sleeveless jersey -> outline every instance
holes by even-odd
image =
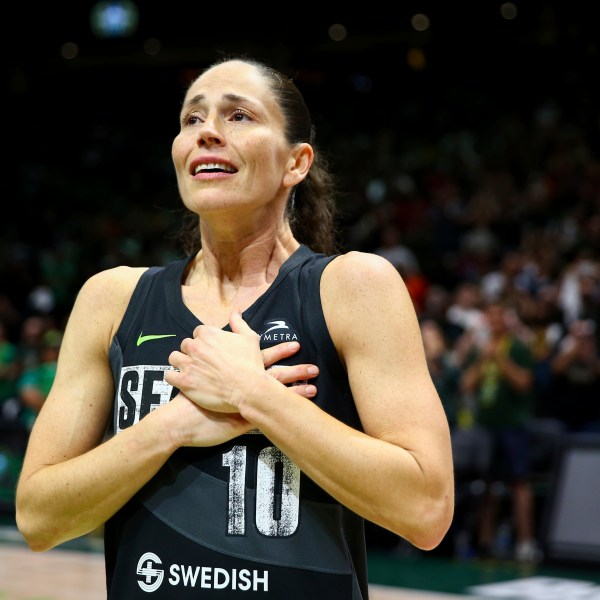
[[[112,600],[160,599],[331,600],[367,600],[368,594],[364,520],[335,500],[302,473],[292,461],[256,429],[225,443],[207,448],[179,448],[152,479],[105,524],[105,552],[108,598]],[[183,303],[180,283],[190,257],[145,271],[133,293],[121,325],[111,345],[110,360],[115,382],[114,416],[110,434],[114,436],[175,396],[177,391],[165,381],[169,355],[201,323]],[[252,329],[260,334],[261,348],[292,340],[300,342],[301,351],[279,364],[312,363],[318,365],[316,405],[353,428],[362,429],[346,376],[328,332],[321,306],[319,286],[322,270],[333,259],[301,246],[282,266],[272,285],[242,316]]]

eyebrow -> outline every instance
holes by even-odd
[[[182,108],[187,109],[202,103],[205,99],[205,94],[199,94],[194,96],[187,101]],[[236,94],[230,93],[224,95],[224,99],[228,100],[229,102],[234,103],[245,101],[248,102],[253,102],[250,98]]]

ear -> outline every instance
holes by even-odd
[[[305,178],[313,162],[314,156],[314,151],[311,145],[307,143],[300,143],[293,148],[289,159],[286,172],[284,176],[284,184],[290,188],[295,186]]]

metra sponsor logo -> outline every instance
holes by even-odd
[[[261,335],[261,341],[266,342],[273,342],[298,341],[298,336],[292,329],[282,318],[278,320],[270,320],[265,322],[266,329]]]
[[[173,587],[179,586],[197,588],[221,590],[256,591],[263,592],[268,592],[268,571],[264,571],[244,569],[225,569],[218,567],[196,566],[172,564],[167,570],[168,576],[164,583]],[[150,593],[156,591],[163,583],[165,571],[162,567],[162,562],[156,554],[149,552],[140,557],[137,568],[138,584],[143,591]]]

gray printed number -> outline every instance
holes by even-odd
[[[284,454],[276,447],[266,447],[258,455],[256,491],[256,509],[255,520],[258,530],[264,535],[271,537],[286,537],[295,533],[299,520],[300,469]],[[247,446],[233,446],[231,450],[223,455],[222,465],[229,467],[228,535],[245,535],[245,485],[247,461]],[[278,502],[276,470],[279,465],[281,470],[281,498]]]

